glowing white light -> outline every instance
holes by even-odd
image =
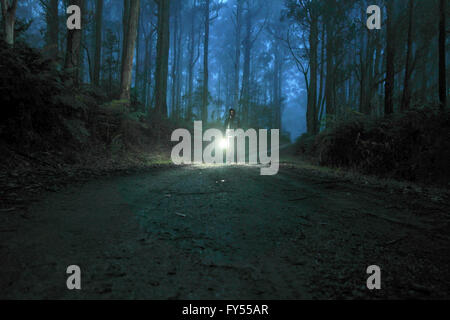
[[[219,144],[220,148],[225,149],[228,147],[228,139],[224,138],[220,140]]]

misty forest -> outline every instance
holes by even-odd
[[[109,299],[355,299],[450,298],[450,164],[450,111],[448,107],[448,1],[442,0],[0,0],[0,298],[67,299],[94,298]],[[271,176],[260,175],[261,164],[173,164],[171,135],[178,127],[193,131],[195,121],[202,121],[203,128],[225,129],[232,108],[241,129],[279,129],[279,172]],[[76,264],[82,269],[82,290],[68,290],[66,268]],[[371,290],[366,284],[370,264],[382,269],[382,287]]]

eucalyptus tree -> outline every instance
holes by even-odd
[[[14,44],[14,29],[16,17],[16,12],[18,0],[1,0],[0,4],[1,4],[4,33],[4,40],[8,45],[13,46]]]
[[[129,16],[125,20],[128,24],[124,30],[126,30],[125,43],[123,50],[123,54],[121,74],[121,79],[120,98],[128,100],[130,99],[130,94],[132,75],[132,71],[134,55],[136,39],[138,21],[140,4],[140,0],[130,0],[129,7]]]

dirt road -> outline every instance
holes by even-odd
[[[276,176],[260,176],[258,167],[242,166],[188,166],[159,170],[125,177],[107,178],[72,186],[58,193],[49,193],[25,212],[3,212],[0,234],[0,298],[88,299],[269,299],[450,298],[450,213],[445,199],[428,200],[409,193],[395,193],[371,186],[364,187],[344,180],[320,177],[284,166]],[[66,287],[66,267],[77,264],[81,268],[82,290],[69,291]],[[381,268],[382,290],[369,291],[366,286],[366,267],[377,264]]]

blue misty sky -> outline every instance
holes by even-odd
[[[284,59],[286,60],[282,85],[283,86],[282,93],[285,100],[285,105],[282,117],[282,126],[284,131],[289,131],[292,141],[306,131],[306,88],[304,84],[303,76],[298,70],[293,62],[285,43],[284,44],[286,52]],[[210,88],[211,94],[214,96],[218,87],[218,75],[217,66],[213,60],[221,56],[224,44],[222,42],[225,36],[234,34],[234,26],[230,19],[232,7],[235,3],[234,0],[224,0],[228,5],[220,11],[219,18],[211,24],[210,55]],[[268,9],[270,16],[267,18],[275,23],[278,22],[284,8],[284,0],[263,1],[267,7],[261,10]],[[262,47],[270,48],[272,37],[264,29],[259,35],[252,52],[252,59],[257,59]],[[242,71],[243,56],[241,57],[241,73]],[[260,17],[262,23],[266,16]],[[286,35],[278,35],[283,38]]]

